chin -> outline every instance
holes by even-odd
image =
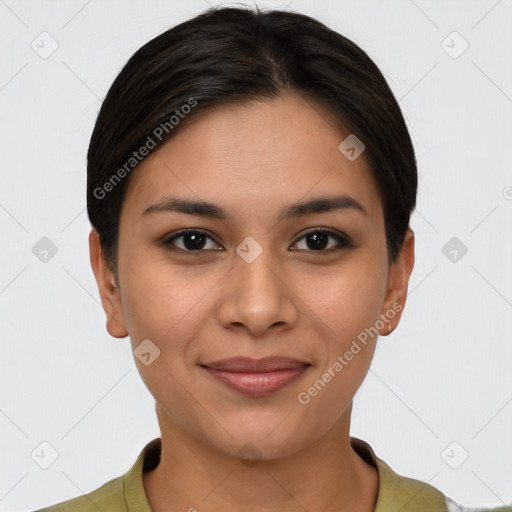
[[[239,459],[258,460],[274,460],[283,458],[293,454],[302,449],[310,443],[312,438],[305,430],[303,424],[290,429],[291,425],[283,421],[283,416],[276,420],[270,428],[267,422],[257,424],[246,423],[244,427],[224,425],[227,431],[234,435],[231,437],[223,431],[224,434],[221,439],[210,439],[209,444],[222,453]]]

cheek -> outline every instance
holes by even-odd
[[[168,414],[180,423],[174,412],[190,409],[190,398],[188,394],[195,391],[190,380],[188,363],[193,355],[189,349],[193,340],[199,337],[204,320],[207,294],[212,285],[211,278],[192,277],[169,266],[156,262],[144,265],[132,258],[125,267],[128,271],[123,281],[128,292],[123,297],[123,308],[134,354],[134,359],[140,375],[149,391],[158,402],[164,403]],[[148,338],[156,347],[158,356],[147,365],[137,357],[137,347]]]
[[[327,415],[334,420],[341,413],[343,406],[350,401],[363,381],[369,369],[374,353],[377,339],[376,330],[372,329],[379,317],[382,300],[383,280],[384,276],[379,266],[374,261],[360,267],[340,268],[338,272],[333,272],[330,279],[321,280],[313,293],[311,285],[307,296],[314,312],[328,328],[325,332],[327,336],[324,343],[318,347],[319,353],[322,349],[326,352],[319,359],[319,366],[307,383],[309,387],[303,390],[307,395],[304,401],[311,400],[311,408],[321,415]]]
[[[322,293],[309,291],[308,299],[315,313],[328,328],[324,343],[318,346],[318,353],[324,349],[324,356],[319,358],[319,365],[300,391],[301,395],[297,397],[299,403],[309,411],[311,417],[317,418],[317,428],[325,428],[339,419],[363,382],[371,364],[374,355],[377,337],[371,328],[379,317],[381,302],[381,278],[367,267],[360,270],[353,269],[349,272],[340,272],[335,279],[331,279],[323,288]]]
[[[182,338],[176,333],[185,332],[192,334],[197,322],[197,316],[200,309],[201,299],[207,294],[210,284],[211,277],[203,276],[200,271],[184,270],[170,264],[165,259],[165,255],[156,258],[143,253],[126,255],[123,262],[126,273],[120,278],[125,284],[127,292],[123,297],[123,309],[129,333],[135,340],[147,338],[158,340],[159,343],[167,344],[171,340],[178,340]]]
[[[306,283],[303,287],[303,297],[310,308],[324,323],[328,327],[331,339],[337,351],[344,350],[346,344],[367,328],[374,325],[379,316],[383,298],[384,276],[375,263],[371,265],[352,266],[333,271],[329,275],[317,281],[316,286]]]

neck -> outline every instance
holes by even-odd
[[[157,407],[161,429],[162,449],[160,464],[153,470],[143,474],[143,483],[152,512],[167,512],[177,510],[204,512],[217,512],[221,510],[242,510],[250,512],[263,512],[279,510],[318,512],[374,512],[378,491],[378,474],[376,469],[365,462],[350,446],[349,430],[351,406],[332,429],[321,438],[303,449],[286,457],[272,460],[261,459],[254,463],[246,463],[201,443],[178,426]]]

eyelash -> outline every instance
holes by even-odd
[[[349,238],[343,235],[326,228],[315,228],[303,234],[293,245],[295,245],[301,240],[311,235],[319,233],[328,235],[328,236],[333,238],[338,242],[339,246],[326,249],[313,250],[311,249],[299,249],[297,251],[315,253],[329,253],[346,248],[352,248],[353,246]],[[169,238],[167,238],[162,241],[162,245],[169,250],[185,253],[198,253],[212,251],[203,249],[193,250],[183,249],[173,246],[174,241],[188,234],[198,234],[208,238],[216,243],[208,233],[200,229],[185,229]]]

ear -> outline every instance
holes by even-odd
[[[106,326],[110,335],[117,338],[123,338],[128,336],[121,299],[120,289],[115,286],[114,277],[107,264],[104,258],[103,252],[100,244],[98,232],[93,228],[89,235],[90,262],[93,270],[99,291],[103,308],[106,314],[107,319]]]
[[[414,249],[414,233],[409,227],[406,232],[401,251],[396,261],[391,265],[389,275],[385,299],[382,306],[381,312],[381,318],[384,316],[389,319],[381,330],[380,334],[384,336],[388,334],[396,328],[400,320],[406,302],[409,279],[413,269],[415,260]],[[392,328],[389,330],[388,324]]]

